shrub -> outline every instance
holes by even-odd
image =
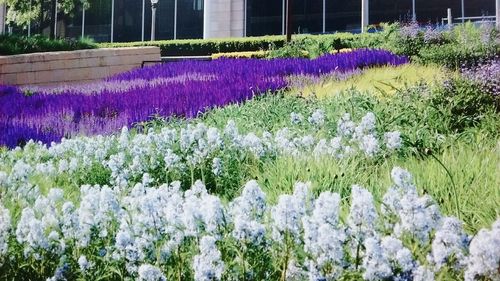
[[[268,50],[271,45],[279,47],[283,46],[285,40],[283,36],[265,36],[263,37],[233,38],[227,39],[215,39],[205,40],[201,39],[187,40],[167,40],[148,42],[109,43],[101,43],[100,47],[127,47],[150,46],[156,46],[160,47],[162,56],[205,56],[217,53],[242,52],[251,51]]]
[[[97,45],[91,40],[87,38],[77,40],[69,39],[62,39],[52,40],[46,37],[40,35],[36,35],[29,37],[14,35],[7,35],[0,35],[0,55],[12,55],[29,53],[59,51],[67,51],[83,49],[90,49],[97,48]]]
[[[495,100],[494,96],[483,90],[477,82],[461,77],[455,77],[444,83],[442,87],[437,89],[433,101],[434,104],[441,107],[446,110],[447,115],[450,117],[449,124],[451,130],[462,131],[468,127],[474,126],[480,123],[483,118],[490,112],[495,111]]]
[[[109,47],[113,48],[118,47],[160,46],[162,56],[206,56],[218,53],[243,52],[278,49],[286,45],[285,36],[263,36],[261,37],[233,38],[204,40],[200,39],[186,40],[167,40],[148,42],[107,43],[102,43],[98,45],[101,47]],[[327,35],[295,35],[292,40],[301,46],[328,46],[330,50],[337,50],[347,48],[376,47],[383,41],[379,39],[380,36],[376,34],[362,34],[336,33]]]

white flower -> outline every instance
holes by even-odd
[[[138,280],[141,281],[165,281],[167,280],[165,276],[160,269],[152,265],[148,264],[143,264],[139,267],[138,272]]]
[[[299,113],[292,112],[290,115],[290,119],[292,124],[296,125],[302,123],[303,119],[303,116]]]
[[[241,196],[232,201],[230,208],[230,212],[233,218],[234,224],[234,229],[232,234],[236,239],[246,241],[255,244],[261,243],[265,233],[265,226],[262,221],[266,210],[266,204],[265,195],[260,188],[257,182],[253,180],[246,183]]]
[[[10,235],[10,231],[12,226],[11,223],[11,219],[10,212],[8,209],[4,208],[2,204],[0,202],[0,258],[6,256],[6,255],[8,251],[8,240]]]
[[[222,172],[222,160],[219,158],[217,157],[212,160],[212,173],[216,176],[220,176]]]
[[[391,276],[392,276],[393,272],[389,261],[385,255],[380,243],[376,237],[371,237],[366,239],[364,243],[365,247],[365,253],[362,265],[364,269],[363,278],[365,280],[383,280]]]
[[[500,273],[498,269],[500,262],[500,238],[500,218],[493,225],[492,230],[482,229],[475,235],[470,244],[469,249],[470,254],[467,260],[467,267],[464,276],[466,281],[472,281],[482,277],[491,280],[500,280]]]
[[[79,257],[78,262],[80,270],[85,273],[93,267],[93,262],[89,262],[86,257],[86,256],[83,255]]]
[[[381,245],[384,252],[385,257],[391,262],[394,269],[397,267],[401,270],[403,274],[411,271],[414,269],[415,265],[411,251],[403,246],[402,242],[398,239],[391,236],[387,236],[382,238]]]
[[[455,261],[454,267],[460,268],[464,261],[467,253],[467,249],[469,241],[468,237],[463,230],[461,221],[453,217],[447,217],[442,220],[441,225],[437,230],[435,234],[434,239],[432,242],[432,248],[431,253],[428,258],[430,262],[431,262],[439,269],[446,264],[449,264],[451,256]]]
[[[364,134],[371,134],[374,132],[376,123],[376,118],[374,113],[370,112],[368,112],[362,119],[359,125],[359,126]]]
[[[351,121],[351,117],[349,113],[346,113],[338,120],[337,125],[337,134],[342,137],[350,137],[354,132],[355,128],[355,124]]]
[[[174,169],[178,164],[181,160],[181,159],[178,155],[174,153],[172,149],[167,149],[165,153],[164,160],[165,164],[165,168],[168,170]]]
[[[378,141],[375,137],[374,135],[371,134],[362,136],[360,144],[360,149],[364,152],[366,156],[371,157],[375,156],[375,155],[379,150],[379,146]]]
[[[343,249],[343,244],[346,237],[344,231],[338,226],[340,207],[340,195],[328,192],[323,192],[315,202],[315,208],[310,216],[305,216],[302,220],[304,231],[304,249],[315,259],[310,262],[310,269],[323,272],[326,278],[333,279],[338,278],[343,270],[341,264],[344,256]]]
[[[431,198],[427,195],[420,197],[413,193],[408,193],[402,197],[400,201],[401,205],[398,215],[400,220],[394,227],[394,233],[397,237],[401,237],[405,233],[409,234],[422,244],[424,244],[428,242],[430,234],[439,224],[441,217],[438,206],[433,202]]]
[[[325,120],[324,111],[320,109],[315,110],[313,113],[308,119],[308,120],[311,124],[319,127],[324,125]]]
[[[251,153],[252,153],[258,158],[262,157],[264,154],[264,147],[262,143],[261,139],[254,134],[252,133],[248,133],[244,138],[242,143],[245,148],[249,149]]]
[[[367,238],[373,236],[375,233],[375,223],[377,219],[377,213],[374,204],[372,194],[368,191],[360,186],[354,185],[351,192],[351,201],[350,212],[347,220],[349,228],[349,231],[353,238],[359,242],[363,241]]]
[[[412,176],[408,171],[403,169],[399,167],[394,167],[391,172],[391,176],[392,180],[398,188],[400,188],[404,190],[402,191],[409,192],[414,192],[416,189],[414,185],[413,184],[413,180]]]
[[[221,259],[221,254],[217,247],[215,243],[216,239],[211,236],[202,236],[200,243],[200,254],[196,255],[193,260],[194,280],[199,281],[208,281],[221,280],[222,274],[224,271],[224,263]]]
[[[413,272],[413,281],[434,281],[435,275],[434,277],[434,272],[427,267],[425,266],[418,266],[420,267],[416,267]]]
[[[388,132],[384,134],[384,138],[386,146],[386,148],[390,151],[392,151],[400,149],[402,147],[402,143],[401,134],[399,131],[395,131],[393,132]]]

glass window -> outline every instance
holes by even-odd
[[[247,0],[247,36],[256,36],[278,34],[282,34],[282,0]]]
[[[93,39],[97,42],[110,42],[111,38],[111,8],[112,0],[91,0],[89,9],[86,11],[85,26],[85,35]],[[116,18],[116,12],[115,15]]]
[[[328,0],[326,7],[326,29],[328,32],[337,31],[344,31],[359,32],[361,24],[361,0],[352,1],[336,0]]]
[[[178,0],[178,4],[177,23],[177,39],[184,39],[203,38],[203,0]]]
[[[158,40],[173,39],[174,32],[174,0],[159,0],[156,13],[156,39]],[[151,10],[151,5],[149,1],[149,5],[149,10]],[[151,21],[148,25],[151,30]]]
[[[115,0],[115,7],[114,30],[114,42],[124,42],[141,41],[142,31],[142,8],[143,4],[142,0]],[[145,7],[150,6],[150,1],[147,0]]]
[[[323,0],[294,0],[292,9],[293,15],[293,22],[292,24],[294,33],[318,33],[322,32],[323,5]]]

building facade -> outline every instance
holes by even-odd
[[[156,12],[155,39],[182,39],[237,37],[284,34],[285,20],[286,0],[159,0]],[[91,6],[85,10],[78,6],[71,15],[57,14],[56,32],[58,37],[78,38],[83,35],[92,38],[98,42],[123,42],[147,40],[151,37],[151,24],[152,12],[150,0],[91,0]],[[369,0],[368,24],[374,24],[412,19],[414,2],[416,18],[420,23],[440,23],[447,15],[447,9],[451,8],[454,19],[459,22],[463,12],[466,17],[477,16],[481,17],[494,16],[496,11],[495,0],[436,0],[431,2],[422,0]],[[359,32],[361,27],[361,10],[362,0],[351,1],[339,0],[293,0],[293,33],[328,33],[338,31]],[[40,22],[33,22],[29,27],[20,27],[7,23],[7,31],[24,34],[48,33],[51,13],[47,12],[41,14]],[[0,33],[3,29],[5,10],[0,7]],[[54,7],[42,7],[46,11]]]

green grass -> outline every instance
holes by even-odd
[[[276,201],[278,196],[286,192],[292,193],[293,182],[298,181],[311,181],[314,192],[318,194],[323,191],[338,192],[345,202],[349,198],[351,185],[358,184],[370,190],[379,205],[385,192],[391,185],[390,173],[393,167],[397,166],[407,169],[412,173],[419,192],[430,194],[439,205],[444,214],[458,217],[465,222],[466,229],[472,233],[484,227],[491,225],[500,214],[500,178],[496,175],[500,174],[500,147],[493,141],[489,140],[478,145],[459,143],[446,149],[441,153],[423,159],[419,157],[392,157],[377,163],[357,159],[343,162],[339,162],[332,159],[319,159],[309,158],[300,160],[289,158],[281,158],[276,161],[264,163],[263,168],[251,176],[258,179],[271,201]]]
[[[340,81],[332,78],[326,77],[319,83],[313,83],[305,84],[303,87],[292,89],[289,94],[297,94],[303,96],[315,96],[321,98],[331,96],[350,89],[355,89],[359,91],[366,92],[382,97],[388,97],[392,96],[402,89],[425,82],[430,85],[442,82],[446,78],[454,74],[438,66],[431,65],[427,66],[415,64],[409,64],[396,67],[390,66],[366,69],[360,74],[345,80]]]
[[[284,157],[253,165],[238,163],[239,167],[234,169],[243,171],[238,180],[227,186],[220,194],[229,199],[239,194],[241,185],[248,179],[257,179],[262,185],[271,200],[275,200],[281,194],[292,191],[293,185],[296,181],[311,181],[316,192],[327,190],[339,192],[346,201],[349,196],[352,184],[359,184],[369,189],[379,202],[387,188],[391,185],[390,172],[394,166],[400,166],[410,171],[414,176],[415,181],[420,192],[430,194],[440,205],[444,214],[458,217],[464,221],[466,229],[471,232],[490,225],[500,214],[500,178],[496,175],[500,174],[500,118],[494,110],[482,111],[480,120],[458,130],[452,126],[456,118],[464,118],[456,115],[450,108],[451,105],[436,101],[438,93],[426,86],[419,85],[398,91],[393,97],[381,99],[370,94],[350,90],[322,99],[293,96],[285,94],[269,95],[252,100],[241,105],[234,105],[208,112],[199,119],[208,125],[222,127],[229,119],[234,119],[242,132],[250,132],[274,131],[290,125],[290,112],[298,112],[307,118],[317,107],[325,110],[327,121],[324,128],[316,134],[323,136],[332,136],[336,129],[336,122],[344,112],[350,112],[357,120],[368,111],[374,112],[378,119],[378,128],[382,131],[400,130],[405,140],[405,148],[400,154],[383,159],[368,160],[359,158],[342,161],[331,159],[316,159],[312,157],[298,160]],[[305,132],[310,129],[306,121],[302,126]]]

